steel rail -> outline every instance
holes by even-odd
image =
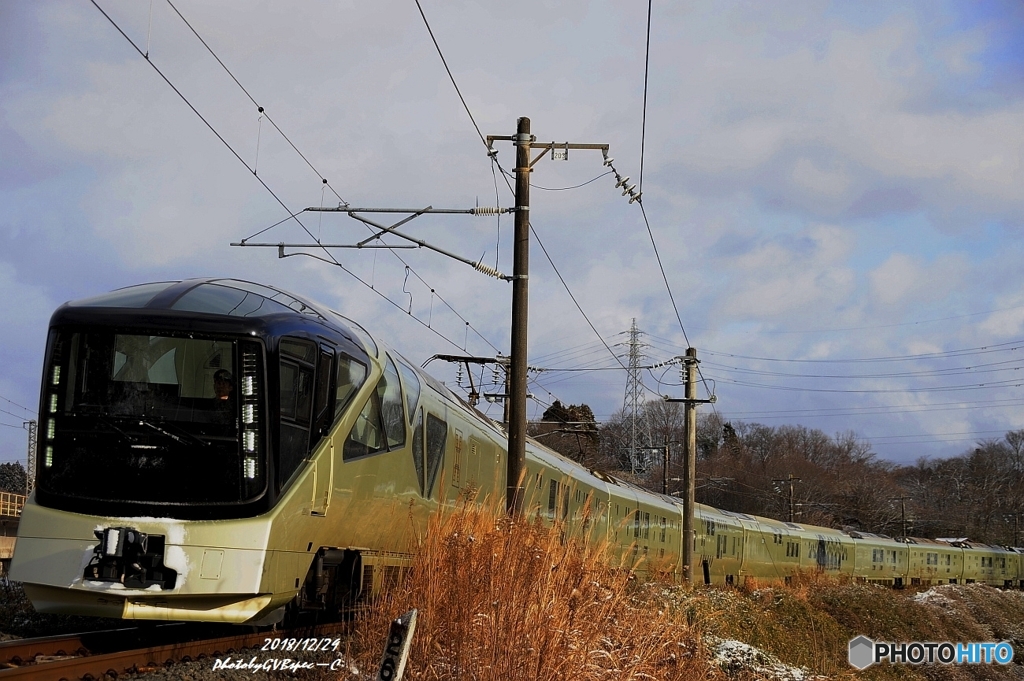
[[[0,658],[5,669],[0,669],[0,680],[24,678],[42,681],[58,681],[75,679],[113,677],[146,669],[162,667],[175,663],[230,654],[262,644],[269,638],[310,638],[340,633],[346,626],[342,623],[332,623],[319,626],[288,630],[248,633],[235,636],[179,641],[124,650],[110,650],[117,647],[117,640],[131,644],[132,637],[142,631],[147,635],[157,634],[153,630],[127,629],[17,640],[0,643]],[[296,652],[274,651],[280,655],[296,659]]]

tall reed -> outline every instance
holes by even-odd
[[[634,585],[633,571],[626,566],[609,564],[606,543],[566,538],[561,527],[526,521],[513,521],[491,508],[462,504],[434,517],[419,545],[415,564],[400,585],[375,601],[357,627],[356,648],[364,670],[376,669],[389,622],[410,608],[418,609],[418,622],[407,669],[407,678],[444,681],[462,679],[538,681],[552,679],[699,679],[712,676],[699,637],[680,616],[671,614]]]

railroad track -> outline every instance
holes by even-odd
[[[223,635],[228,629],[221,627],[214,633],[179,624],[140,629],[136,628],[17,640],[0,643],[0,681],[19,678],[43,681],[74,681],[78,679],[117,678],[127,673],[148,671],[175,663],[207,658],[213,659],[234,655],[247,648],[258,648],[257,654],[246,655],[247,660],[254,658],[261,664],[276,660],[301,660],[322,668],[341,657],[338,646],[330,644],[344,628],[343,624],[334,623],[285,631]],[[325,662],[315,659],[312,653],[328,653],[333,657]]]

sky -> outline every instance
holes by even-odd
[[[35,417],[49,315],[63,302],[138,283],[202,276],[236,277],[273,285],[322,302],[359,322],[418,365],[437,354],[508,355],[511,286],[428,249],[287,249],[318,256],[278,258],[277,248],[231,247],[233,241],[352,244],[369,236],[366,226],[339,212],[290,214],[307,207],[465,208],[514,204],[503,173],[514,168],[514,148],[502,141],[493,165],[478,134],[512,135],[519,116],[529,117],[538,141],[608,144],[617,170],[641,185],[643,208],[623,197],[598,151],[573,150],[567,160],[540,159],[532,172],[529,349],[533,419],[552,402],[588,403],[601,421],[623,408],[630,323],[642,330],[643,365],[661,364],[695,346],[701,362],[701,398],[714,391],[722,418],[856,433],[881,458],[901,463],[958,454],[1024,425],[1024,245],[1024,7],[1015,2],[652,2],[649,41],[646,3],[526,1],[514,4],[421,1],[422,9],[473,118],[461,103],[415,2],[292,2],[96,1],[66,2],[0,1],[0,405],[0,462],[25,458],[25,420]],[[466,258],[511,272],[511,216],[423,215],[400,230]],[[678,365],[643,371],[646,399],[682,395]],[[435,360],[427,370],[461,392],[455,368]],[[492,392],[492,371],[474,377]]]

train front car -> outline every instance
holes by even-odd
[[[332,424],[357,418],[345,408],[367,379],[381,374],[366,348],[374,342],[335,317],[281,291],[246,282],[209,279],[139,285],[60,307],[51,319],[42,384],[35,492],[23,512],[11,573],[39,611],[125,618],[238,622],[259,621],[293,600],[312,559],[305,538],[318,534],[307,526],[327,509],[331,474],[316,475],[312,454],[327,447]]]

